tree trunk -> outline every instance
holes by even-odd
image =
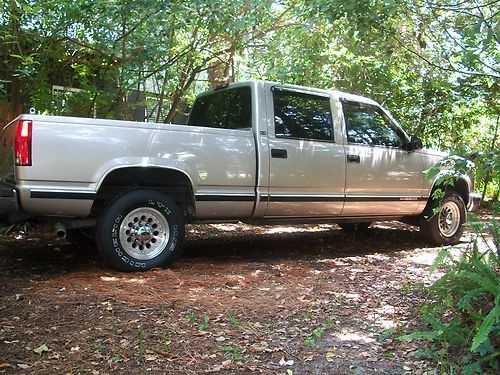
[[[24,51],[22,49],[20,41],[21,33],[20,21],[21,17],[21,10],[15,0],[10,0],[10,17],[9,28],[15,42],[10,44],[7,50],[8,55],[7,58],[9,62],[9,69],[7,73],[7,81],[10,81],[10,90],[8,90],[8,94],[10,106],[10,112],[6,115],[10,118],[14,117],[22,113],[23,108],[22,89],[22,85],[21,81],[16,73],[19,67],[19,58],[11,56],[13,55],[23,55]]]
[[[483,190],[481,200],[483,203],[486,195],[488,184],[490,183],[491,179],[491,172],[489,169],[485,177]],[[498,134],[498,129],[500,116],[497,116],[494,136],[490,147],[490,151],[493,152],[495,149],[496,145],[496,141]],[[498,198],[498,188],[494,198],[496,201]]]

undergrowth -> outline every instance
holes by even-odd
[[[428,290],[430,302],[424,303],[420,308],[420,318],[429,330],[414,332],[398,338],[407,340],[423,340],[428,342],[426,348],[421,350],[420,354],[429,357],[438,363],[440,374],[475,374],[498,373],[500,352],[500,283],[499,272],[500,268],[498,224],[494,219],[485,224],[475,220],[471,221],[477,235],[457,259],[447,248],[442,249],[431,268],[431,273],[438,269],[444,269],[445,274],[435,282]],[[487,241],[487,233],[491,239]]]

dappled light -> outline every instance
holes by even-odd
[[[345,333],[341,333],[334,335],[341,341],[352,341],[361,343],[365,344],[369,344],[375,342],[376,340],[361,333],[357,332],[349,332]]]
[[[311,232],[319,232],[331,230],[333,228],[330,226],[323,225],[321,226],[310,227],[304,228],[303,226],[301,227],[286,226],[278,227],[274,227],[267,230],[266,233],[270,234],[281,233],[290,233]]]
[[[123,283],[129,283],[146,284],[148,280],[143,279],[139,279],[135,277],[129,278],[121,278],[115,277],[101,276],[100,278],[101,280],[106,282]]]
[[[246,360],[261,369],[280,368],[280,363],[293,363],[294,372],[307,373],[310,368],[322,369],[320,373],[335,373],[335,366],[358,366],[369,373],[374,369],[400,375],[405,366],[417,372],[429,368],[429,363],[414,356],[419,346],[405,341],[395,343],[390,334],[414,322],[414,306],[424,298],[423,290],[442,274],[439,270],[430,276],[427,270],[441,249],[427,246],[412,227],[394,222],[376,222],[366,232],[352,233],[342,230],[335,224],[254,227],[250,225],[231,223],[188,226],[185,253],[172,268],[133,274],[110,271],[103,266],[96,254],[78,251],[70,245],[46,244],[42,239],[32,238],[21,247],[12,242],[0,244],[0,263],[3,267],[2,298],[0,302],[0,337],[12,344],[2,344],[7,360],[20,351],[25,352],[26,363],[37,369],[53,368],[56,358],[40,362],[38,354],[23,349],[43,337],[48,349],[59,358],[57,363],[101,363],[117,353],[124,355],[114,366],[134,373],[137,359],[157,370],[166,368],[182,372],[188,362],[190,367],[202,371],[218,368],[230,352],[236,359],[224,365],[237,372],[244,369]],[[461,244],[450,249],[455,255],[469,245],[470,233],[466,232]],[[68,328],[75,318],[80,322],[78,332]],[[71,344],[63,345],[55,332],[61,332]],[[30,320],[21,319],[23,314],[29,314]],[[43,327],[54,327],[48,334]]]

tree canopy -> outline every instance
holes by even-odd
[[[498,158],[497,145],[499,114],[499,1],[485,0],[211,0],[76,0],[4,0],[0,6],[0,117],[2,121],[33,106],[41,113],[126,118],[130,116],[130,108],[147,106],[147,121],[168,122],[185,109],[183,103],[191,103],[197,93],[223,83],[244,79],[265,79],[324,88],[333,88],[372,97],[391,110],[409,132],[422,137],[427,145],[463,153],[474,150],[483,151],[485,155],[479,175],[481,181],[489,181],[492,194],[498,196]]]

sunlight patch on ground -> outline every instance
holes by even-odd
[[[330,229],[321,226],[313,227],[314,228],[298,227],[285,226],[283,227],[278,227],[272,228],[266,231],[267,234],[287,233],[308,232],[320,232],[327,231]]]
[[[376,222],[371,225],[372,229],[373,228],[388,230],[404,230],[406,231],[413,232],[417,231],[417,227],[397,221],[389,221],[385,222]]]
[[[351,264],[349,263],[343,262],[342,260],[329,258],[325,258],[323,259],[319,259],[315,262],[320,263],[331,263],[337,266],[348,266]],[[336,270],[332,270],[330,271],[334,271]]]
[[[419,251],[417,248],[416,253],[417,254],[414,253],[406,257],[406,259],[416,264],[423,265],[429,265],[429,266],[433,264],[438,254],[437,252],[433,251]]]
[[[431,266],[442,249],[446,249],[453,259],[458,260],[463,253],[467,251],[471,251],[474,245],[472,236],[465,236],[460,244],[453,246],[440,247],[418,248],[407,255],[405,259],[415,264],[427,266]],[[476,238],[478,251],[483,253],[493,248],[494,245],[491,238]]]
[[[376,225],[371,226],[374,227],[387,230],[396,230],[396,228],[395,228],[391,225],[378,224]]]
[[[144,284],[147,282],[143,279],[133,278],[122,278],[114,277],[102,276],[100,278],[102,281],[109,282],[131,283]]]
[[[368,254],[364,256],[368,259],[382,260],[387,261],[389,261],[391,258],[388,256],[383,254],[377,253],[373,254]]]
[[[397,325],[394,322],[394,321],[388,319],[380,318],[375,321],[375,325],[376,323],[380,328],[384,329],[388,329],[393,328]]]
[[[383,329],[395,328],[395,324],[392,318],[396,313],[396,308],[389,304],[388,304],[378,308],[375,308],[370,316],[372,319],[374,324]]]
[[[259,269],[257,270],[256,270],[250,274],[253,277],[259,277],[260,275],[263,271]]]
[[[333,335],[339,340],[342,341],[353,341],[366,344],[375,342],[376,340],[363,334],[359,332],[348,332],[344,333],[337,333]]]
[[[210,224],[210,226],[218,230],[224,231],[226,232],[235,231],[239,229],[241,229],[239,225],[235,224]]]

